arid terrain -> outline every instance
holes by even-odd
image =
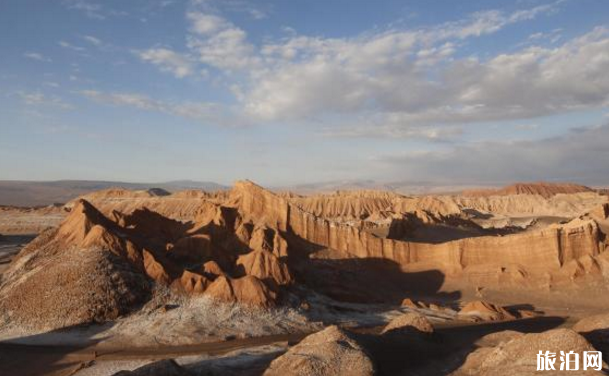
[[[609,275],[609,197],[602,191],[575,184],[521,183],[497,189],[469,189],[459,193],[410,196],[384,190],[343,190],[303,195],[283,190],[274,192],[249,181],[239,181],[231,189],[219,191],[109,188],[94,191],[48,206],[1,206],[0,216],[0,375],[519,375],[536,374],[538,351],[604,351],[604,362],[609,361]],[[608,370],[582,369],[577,374],[602,374]]]

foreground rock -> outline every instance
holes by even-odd
[[[273,361],[263,375],[268,376],[281,376],[300,375],[323,376],[327,375],[362,376],[375,375],[375,367],[373,362],[360,345],[347,333],[336,326],[331,326],[322,331],[309,336],[292,348],[286,353]]]
[[[381,334],[390,335],[405,335],[413,333],[421,333],[430,334],[434,332],[434,329],[430,321],[423,315],[416,313],[407,313],[390,321],[383,330]]]
[[[605,313],[588,317],[581,320],[574,325],[573,329],[584,336],[595,345],[603,347],[603,350],[609,350],[609,313]]]
[[[112,376],[194,376],[193,374],[184,368],[178,365],[175,361],[170,359],[171,360],[164,360],[156,362],[143,366],[132,371],[120,371]]]
[[[537,334],[524,334],[510,333],[504,337],[506,341],[500,341],[496,347],[483,347],[470,354],[463,365],[456,371],[452,373],[453,376],[476,375],[505,375],[512,376],[541,374],[537,369],[537,355],[540,350],[555,353],[557,359],[555,364],[557,372],[545,372],[549,374],[563,374],[559,370],[560,361],[559,357],[561,351],[567,352],[572,351],[580,355],[579,372],[573,374],[584,375],[601,375],[602,371],[587,370],[583,371],[582,355],[584,351],[595,351],[592,345],[581,335],[570,329],[556,329]]]

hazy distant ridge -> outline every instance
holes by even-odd
[[[47,181],[43,182],[25,181],[0,181],[0,205],[30,206],[47,205],[54,203],[64,203],[78,196],[95,191],[112,187],[120,187],[130,189],[143,189],[160,188],[169,191],[176,191],[188,189],[200,189],[208,191],[224,190],[230,188],[214,182],[203,182],[187,180],[173,181],[157,183],[133,183],[113,181],[62,180],[59,181]]]

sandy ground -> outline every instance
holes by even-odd
[[[175,359],[178,363],[198,372],[209,371],[221,375],[259,375],[272,360],[287,350],[288,346],[298,343],[307,333],[290,334],[286,334],[180,346],[128,347],[110,347],[99,344],[85,347],[48,345],[40,346],[0,343],[0,374],[20,376],[39,375],[62,376],[66,375],[93,376],[111,375],[119,370],[134,369],[150,362],[162,359]],[[380,342],[376,336],[382,327],[351,328],[377,360],[382,375],[398,375],[417,370],[415,374],[440,375],[458,367],[467,354],[480,345],[480,338],[487,334],[505,330],[515,330],[527,333],[543,331],[572,324],[561,317],[540,317],[540,318],[488,323],[470,323],[450,321],[434,322],[438,340],[424,346],[419,343],[406,341],[398,346]]]

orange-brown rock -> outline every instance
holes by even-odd
[[[511,376],[532,375],[530,376],[541,374],[537,369],[537,354],[541,351],[557,354],[557,359],[559,359],[561,351],[565,353],[572,351],[579,354],[578,371],[573,373],[580,375],[598,375],[603,374],[589,369],[584,372],[582,352],[587,351],[594,351],[593,347],[584,337],[569,329],[555,329],[541,333],[518,335],[511,336],[513,339],[502,342],[492,347],[483,347],[469,354],[464,364],[457,370],[450,375],[463,376],[468,375],[477,376],[498,374]],[[559,371],[560,360],[556,360],[556,374],[569,373],[569,371]]]
[[[402,300],[401,306],[409,308],[415,308],[413,309],[421,308],[419,304],[411,299],[410,298],[406,298]]]
[[[192,272],[193,271],[184,270],[180,279],[180,283],[184,290],[188,292],[197,293],[203,293],[212,282],[203,275]]]
[[[315,215],[321,217],[343,221],[364,219],[375,213],[387,210],[392,207],[394,200],[403,198],[403,196],[390,192],[374,191],[338,191],[333,194],[327,195],[316,195],[305,197],[298,197],[290,198],[290,202],[304,211]]]
[[[212,260],[212,261],[205,262],[201,268],[201,274],[205,275],[208,279],[213,280],[220,276],[226,276],[225,272],[222,269],[218,264],[218,263]]]
[[[284,354],[273,361],[264,373],[264,376],[285,376],[308,375],[324,376],[337,375],[364,376],[371,376],[376,374],[376,368],[373,361],[359,343],[346,332],[336,326],[330,326],[322,331],[308,336],[298,344],[290,349]]]
[[[288,216],[288,202],[284,199],[257,185],[250,181],[238,181],[230,193],[230,197],[227,206],[236,207],[246,220],[250,220],[256,224],[263,224],[282,231],[287,230]]]
[[[144,267],[146,274],[151,278],[156,281],[164,284],[168,284],[171,282],[171,278],[167,272],[162,264],[158,262],[152,253],[145,249],[142,251]]]
[[[609,349],[609,313],[603,313],[583,318],[573,326],[573,330],[581,334],[598,347],[602,347],[604,349]]]
[[[605,203],[605,204],[600,205],[592,210],[591,209],[590,214],[593,218],[603,220],[609,219],[609,203]]]
[[[382,331],[381,334],[395,335],[399,334],[401,335],[415,333],[423,333],[430,334],[434,332],[433,326],[427,318],[419,313],[410,312],[399,316],[389,322]]]
[[[490,303],[483,301],[474,301],[468,303],[462,307],[459,313],[460,316],[471,317],[475,317],[485,321],[489,321],[506,320],[515,319],[516,317],[501,306]]]
[[[241,268],[241,272],[245,275],[249,275],[254,276],[261,280],[271,284],[285,285],[290,283],[293,280],[286,264],[284,263],[276,256],[268,250],[262,249],[255,250],[245,255],[239,256],[236,263],[237,268]]]
[[[69,216],[62,222],[57,234],[57,237],[61,238],[66,244],[82,244],[89,233],[94,226],[100,226],[107,229],[113,229],[117,226],[102,214],[95,207],[85,200],[79,200],[72,209]]]
[[[254,276],[246,276],[236,279],[220,276],[210,285],[206,291],[206,295],[213,297],[221,301],[230,302],[238,302],[253,306],[268,307],[274,305],[277,297],[275,293],[268,289],[264,283]]]

